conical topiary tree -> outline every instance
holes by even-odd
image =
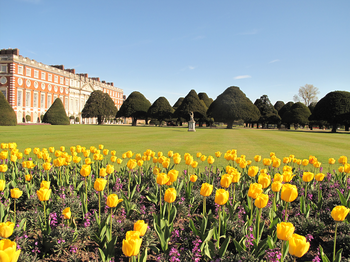
[[[159,125],[161,125],[163,120],[170,120],[174,111],[174,110],[171,106],[168,101],[165,97],[159,97],[151,106],[148,110],[147,115],[151,118],[157,119],[159,121]]]
[[[144,96],[144,95],[137,91],[133,91],[123,103],[118,112],[117,113],[116,117],[132,117],[132,126],[136,126],[138,118],[139,119],[146,119],[147,117],[147,112],[151,104]]]
[[[218,96],[210,106],[207,112],[208,116],[214,117],[215,121],[227,123],[227,128],[232,130],[233,122],[236,120],[243,120],[246,122],[254,122],[258,120],[260,116],[259,110],[243,92],[238,88],[240,87],[232,86],[225,90],[222,94]]]
[[[0,126],[16,126],[17,124],[17,120],[16,115],[13,109],[8,102],[2,92],[0,92]]]
[[[190,119],[190,112],[194,112],[194,118],[198,119],[206,116],[206,111],[207,109],[204,102],[200,100],[195,90],[191,90],[188,94],[184,99],[181,104],[176,110],[173,114],[177,117],[181,117],[187,120],[188,122]]]
[[[53,125],[70,125],[70,121],[66,113],[62,102],[61,99],[57,98],[45,114],[42,121],[44,123],[49,123]]]

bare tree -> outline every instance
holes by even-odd
[[[303,101],[306,106],[308,106],[313,102],[317,102],[318,100],[318,99],[317,95],[319,94],[319,90],[318,88],[314,86],[309,84],[305,84],[305,86],[301,86],[299,89],[298,94],[293,96],[293,100],[296,102],[301,101],[299,100]]]

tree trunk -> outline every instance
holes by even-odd
[[[332,131],[330,132],[335,133],[336,133],[337,128],[337,124],[333,124]]]
[[[345,131],[349,131],[349,125],[345,125]]]
[[[137,124],[137,118],[136,117],[132,117],[132,126],[136,126]]]
[[[97,118],[98,124],[99,125],[103,124],[103,120],[102,116],[98,116]]]
[[[227,122],[227,129],[232,129],[233,125],[233,120],[231,120]]]

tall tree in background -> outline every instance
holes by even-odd
[[[278,113],[281,118],[281,123],[285,125],[287,129],[290,129],[290,126],[292,122],[291,109],[294,103],[293,102],[289,102],[283,106],[278,112]]]
[[[224,92],[217,97],[210,106],[207,112],[208,116],[212,117],[218,122],[223,122],[227,123],[227,128],[232,130],[233,122],[236,120],[243,120],[246,122],[253,122],[258,120],[260,116],[260,113],[258,109],[251,101],[239,88],[240,87],[232,86],[227,88]]]
[[[44,115],[43,118],[42,122],[45,123],[49,123],[52,125],[70,125],[70,121],[67,115],[62,102],[60,98],[57,98],[53,103],[51,106]]]
[[[317,95],[319,94],[319,90],[318,88],[314,86],[309,84],[305,84],[305,86],[302,86],[299,88],[298,95],[294,95],[293,100],[296,102],[303,101],[306,106],[308,106],[313,102],[317,102],[318,100],[318,99]]]
[[[177,122],[176,123],[176,125],[178,125],[182,126],[182,123],[186,121],[187,120],[181,117],[175,116],[175,113],[173,115],[173,121]],[[184,99],[184,97],[180,97],[175,103],[173,106],[174,112],[176,111],[176,110],[182,103]]]
[[[90,95],[82,111],[82,118],[86,118],[97,117],[98,125],[103,124],[104,120],[110,117],[114,118],[118,111],[113,101],[109,95],[109,94],[103,92],[99,90],[94,90]]]
[[[159,125],[161,125],[163,120],[170,120],[174,111],[173,106],[172,108],[168,101],[165,97],[159,97],[151,106],[148,110],[147,115],[151,118],[157,119],[159,121]]]
[[[277,112],[286,104],[282,101],[278,101],[274,104],[274,108],[278,111]]]
[[[338,125],[341,124],[347,125],[350,120],[350,92],[344,91],[334,91],[329,93],[319,101],[316,105],[310,118],[310,120],[322,120],[326,121],[333,126],[332,132],[336,132]]]
[[[260,113],[260,117],[257,123],[261,123],[263,128],[267,128],[267,124],[277,124],[279,123],[281,119],[278,114],[278,112],[271,103],[267,95],[264,95],[255,101],[254,105],[259,109]],[[259,127],[259,124],[256,126]]]
[[[297,129],[299,125],[304,126],[308,124],[309,124],[309,119],[308,119],[311,114],[311,113],[308,107],[304,104],[300,102],[297,102],[292,105],[290,109],[291,119],[290,118],[291,123],[294,123],[295,129]]]

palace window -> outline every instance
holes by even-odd
[[[26,107],[30,107],[31,103],[31,92],[30,91],[26,91],[26,96],[25,105]]]
[[[17,106],[22,106],[22,90],[17,90]]]
[[[52,74],[48,74],[48,81],[52,81]]]
[[[31,76],[31,69],[30,68],[26,68],[26,76]]]
[[[55,75],[54,78],[54,82],[57,83],[58,83],[58,76]]]
[[[45,93],[41,93],[40,105],[41,109],[44,109],[45,107]]]
[[[18,66],[18,74],[19,74],[23,75],[23,66]]]
[[[48,94],[47,101],[47,107],[50,107],[52,103],[52,99],[50,98],[52,98],[51,94]]]
[[[44,80],[45,80],[46,76],[46,73],[45,72],[41,72],[41,79]]]
[[[36,91],[33,96],[33,107],[36,108],[38,107],[38,94]]]
[[[39,76],[39,71],[38,70],[34,70],[34,78],[38,78]]]
[[[7,64],[0,64],[0,73],[7,73]]]

